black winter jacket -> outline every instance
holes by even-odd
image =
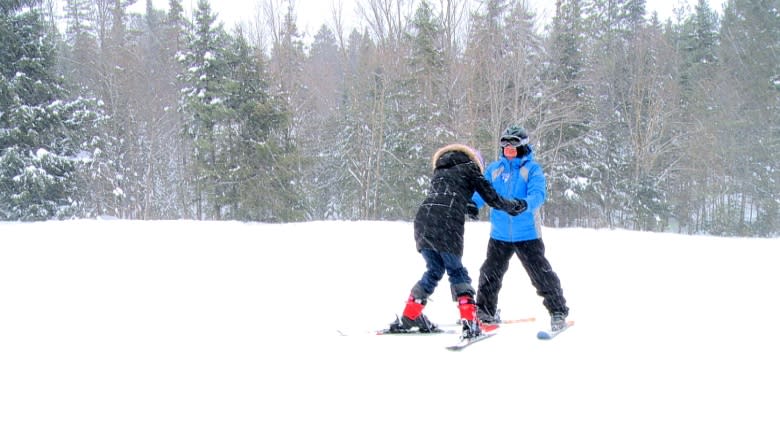
[[[414,223],[414,233],[417,250],[430,249],[462,256],[463,252],[466,207],[476,190],[488,205],[503,210],[508,208],[509,202],[497,194],[490,183],[483,175],[482,165],[474,150],[464,145],[455,144],[445,146],[437,151],[433,157],[434,172],[427,197],[418,209]]]

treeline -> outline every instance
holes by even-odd
[[[167,10],[156,10],[148,0],[144,14],[128,13],[132,0],[65,0],[63,16],[51,0],[0,0],[0,221],[109,216],[128,219],[189,219],[282,222],[313,220],[410,220],[424,193],[433,151],[446,143],[461,142],[477,146],[489,160],[498,156],[497,138],[505,125],[519,121],[530,131],[536,157],[548,174],[548,201],[543,211],[546,225],[564,227],[605,227],[740,236],[777,236],[780,226],[780,0],[727,0],[721,16],[704,0],[664,22],[646,13],[644,0],[556,0],[554,17],[545,27],[523,0],[363,0],[358,28],[347,34],[337,9],[311,39],[297,29],[294,1],[262,0],[247,9],[247,22],[226,30],[207,0],[199,0],[189,19],[180,0],[169,0]]]

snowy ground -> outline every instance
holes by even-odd
[[[776,311],[780,302],[779,239],[732,239],[584,229],[545,229],[548,256],[561,279],[577,326],[550,343],[536,340],[534,333],[549,322],[517,259],[512,261],[500,299],[503,318],[536,317],[536,322],[503,327],[499,335],[457,354],[442,348],[458,336],[403,337],[358,335],[361,330],[381,328],[392,320],[425,267],[415,250],[410,223],[326,222],[280,225],[202,222],[71,221],[27,224],[0,223],[0,438],[42,438],[429,438],[460,437],[557,438],[776,437],[780,370]],[[476,282],[490,227],[485,222],[467,224],[465,262]],[[434,322],[451,324],[458,316],[445,279],[425,311]],[[338,336],[339,329],[354,335]]]

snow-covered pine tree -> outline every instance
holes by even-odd
[[[180,98],[180,109],[183,114],[183,126],[187,136],[193,141],[194,149],[191,165],[193,171],[196,219],[221,219],[222,211],[219,181],[223,171],[223,154],[220,131],[227,114],[225,87],[228,75],[225,55],[227,36],[221,23],[216,24],[217,16],[212,11],[208,0],[199,0],[194,15],[194,28],[187,48],[178,54],[184,68],[181,79],[183,85]]]
[[[240,31],[232,40],[226,55],[229,67],[229,78],[226,82],[226,106],[229,111],[225,134],[228,140],[224,148],[226,171],[221,177],[222,185],[220,204],[224,206],[224,218],[236,220],[273,221],[292,221],[302,219],[305,212],[291,182],[295,180],[293,164],[283,150],[279,137],[287,123],[287,115],[279,101],[270,94],[269,76],[262,61],[264,55],[258,50],[252,48]]]
[[[67,100],[61,78],[55,74],[55,46],[41,16],[35,8],[36,1],[4,1],[0,2],[0,38],[4,49],[0,51],[0,220],[18,220],[29,221],[68,217],[77,209],[78,165],[83,149],[91,140],[83,127],[93,125],[98,118],[97,114],[89,110],[89,102],[82,99]]]

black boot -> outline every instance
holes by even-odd
[[[496,312],[493,316],[486,311],[481,308],[478,308],[477,313],[477,317],[482,323],[493,324],[501,324],[500,314],[500,310],[496,310]]]
[[[388,332],[395,333],[405,333],[414,332],[416,327],[416,332],[425,333],[430,333],[441,332],[437,325],[431,322],[424,314],[420,314],[415,320],[405,316],[398,318],[389,326]]]
[[[566,321],[566,316],[562,313],[553,313],[551,316],[551,328],[552,332],[558,332],[566,328],[568,325]]]
[[[482,334],[482,330],[480,325],[477,320],[472,320],[462,319],[462,332],[461,339],[469,339],[477,337]]]

